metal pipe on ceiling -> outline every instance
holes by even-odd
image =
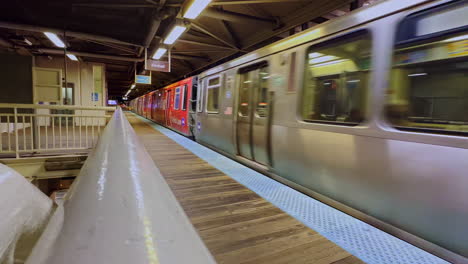
[[[67,50],[67,54],[72,54],[76,56],[96,58],[100,58],[104,59],[113,60],[133,62],[143,62],[145,58],[130,57],[101,54],[84,52]],[[200,56],[180,55],[172,55],[173,58],[178,59],[183,59],[200,60],[209,61],[211,60],[207,57]],[[60,49],[55,49],[41,48],[43,49],[38,49],[39,52],[46,54],[63,55],[64,51]]]
[[[134,46],[138,47],[142,47],[142,45],[137,44],[119,40],[109,37],[91,34],[79,32],[70,31],[66,31],[59,29],[30,25],[20,24],[0,21],[0,28],[5,28],[9,29],[29,31],[36,32],[49,32],[54,33],[58,35],[62,35],[66,34],[67,36],[82,39],[87,39],[106,42],[118,44]]]
[[[84,52],[74,51],[67,51],[68,54],[72,54],[76,56],[87,57],[99,58],[113,60],[125,61],[134,62],[140,62],[144,61],[144,58],[129,57],[100,54]],[[47,54],[52,54],[63,55],[63,50],[57,49],[49,49],[45,48],[43,49],[38,49],[39,52]]]

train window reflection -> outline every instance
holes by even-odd
[[[175,91],[174,108],[176,110],[178,110],[180,106],[180,93],[181,95],[180,91],[181,87],[176,87]]]
[[[363,121],[365,112],[370,61],[371,45],[370,34],[366,31],[359,31],[338,39],[335,39],[309,48],[307,55],[308,64],[307,65],[303,101],[302,116],[305,121],[316,122],[324,122],[333,124],[350,125],[356,125]]]
[[[455,133],[468,132],[468,115],[466,111],[468,107],[468,35],[464,34],[444,36],[424,41],[412,42],[397,46],[393,58],[393,66],[390,78],[390,84],[387,91],[386,116],[395,127],[405,130],[416,130],[424,132]]]
[[[239,109],[238,111],[240,116],[248,116],[249,114],[249,108],[250,98],[249,93],[254,81],[253,77],[254,77],[253,71],[249,71],[241,74],[240,88],[239,95]]]
[[[256,112],[259,117],[265,117],[267,116],[268,106],[268,87],[269,83],[270,75],[268,71],[268,68],[269,67],[265,66],[259,69],[259,81],[258,90],[257,101]]]
[[[208,80],[207,93],[207,103],[206,108],[208,113],[218,113],[219,111],[219,99],[220,81],[220,77],[216,77]]]

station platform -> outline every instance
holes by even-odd
[[[389,264],[405,263],[418,264],[444,264],[448,262],[424,251],[278,182],[213,151],[179,134],[132,113],[127,112],[126,116],[140,140],[152,158],[203,241],[218,263],[309,263],[354,264],[362,263]]]

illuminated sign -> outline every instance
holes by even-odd
[[[147,60],[146,68],[145,69],[147,70],[165,72],[170,72],[169,62],[165,61],[149,60],[151,59]]]
[[[143,75],[136,75],[135,79],[135,83],[140,84],[151,84],[151,76]]]

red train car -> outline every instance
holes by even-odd
[[[183,134],[188,136],[190,135],[188,122],[189,114],[189,103],[191,96],[192,87],[193,83],[192,82],[193,78],[191,77],[175,83],[168,86],[163,89],[166,91],[166,99],[167,105],[165,113],[166,115],[166,126],[178,131]]]
[[[144,95],[137,99],[137,112],[138,114],[187,136],[191,136],[189,125],[189,115],[190,101],[192,94],[192,88],[196,83],[196,77],[191,77],[167,86],[163,88]]]

